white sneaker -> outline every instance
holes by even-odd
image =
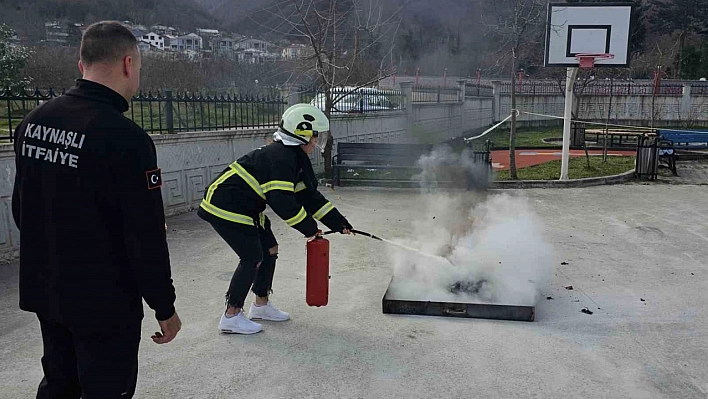
[[[248,334],[254,334],[260,332],[262,329],[262,325],[252,321],[247,318],[242,309],[238,314],[228,319],[223,313],[219,325],[219,330],[225,333]]]
[[[290,319],[290,315],[286,312],[281,311],[274,306],[269,300],[266,305],[262,306],[256,306],[254,302],[250,305],[249,316],[252,319],[258,319],[272,321],[285,321]]]

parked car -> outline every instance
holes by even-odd
[[[394,90],[384,90],[373,88],[340,87],[342,88],[335,88],[332,93],[334,103],[330,114],[359,113],[389,111],[402,109],[403,105],[403,96],[402,92]],[[325,109],[325,93],[318,93],[313,99],[310,104],[315,106],[324,111]]]

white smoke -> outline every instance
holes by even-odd
[[[396,249],[391,252],[394,265],[394,278],[389,293],[391,299],[457,302],[479,302],[531,306],[548,290],[552,277],[554,258],[553,248],[543,237],[542,222],[532,209],[528,200],[520,195],[501,194],[489,195],[470,192],[461,193],[439,192],[422,195],[425,206],[425,214],[417,216],[412,229],[412,237],[396,241],[442,258],[423,257],[414,252]],[[441,161],[428,163],[435,166],[445,162],[458,162],[462,157],[445,157],[442,152],[427,158]],[[438,181],[434,171],[424,170],[423,175],[434,176],[429,181]]]
[[[422,188],[428,192],[434,191],[439,188],[449,186],[477,189],[485,189],[492,178],[492,173],[487,163],[482,161],[482,154],[476,154],[472,148],[466,148],[459,153],[455,153],[448,145],[443,144],[435,147],[429,155],[424,155],[418,160],[417,164],[422,170],[420,174],[413,176],[414,180],[419,180]]]

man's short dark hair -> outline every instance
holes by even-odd
[[[80,51],[80,55],[83,65],[89,65],[99,63],[111,63],[120,61],[124,56],[136,51],[137,40],[131,31],[123,25],[118,22],[112,21],[102,21],[90,25],[83,34]]]

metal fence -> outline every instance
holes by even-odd
[[[608,96],[611,94],[614,96],[652,96],[655,91],[655,87],[653,83],[649,82],[615,81],[611,82],[606,80],[585,82],[581,81],[575,82],[574,89],[575,95],[592,96]],[[516,91],[517,95],[551,95],[553,96],[564,95],[565,87],[565,82],[545,81],[532,81],[526,82],[516,83]],[[683,95],[683,84],[679,83],[666,82],[662,82],[656,90],[656,96],[679,96]],[[511,82],[502,82],[500,88],[501,95],[507,95],[511,94]]]
[[[414,103],[451,103],[460,101],[460,87],[454,87],[432,86],[418,85],[413,87],[412,92],[412,97],[411,101]]]
[[[545,81],[532,81],[530,82],[518,82],[515,84],[516,88],[516,95],[563,95],[564,86],[559,86],[557,82]],[[510,95],[512,86],[510,82],[501,82],[500,89],[500,93],[503,95]]]
[[[169,91],[140,93],[131,100],[129,109],[124,115],[131,119],[149,133],[170,133],[190,131],[217,130],[277,126],[287,103],[281,98],[274,96],[234,95],[211,95],[180,93],[175,94]],[[64,90],[57,92],[51,89],[47,90],[34,89],[34,91],[6,89],[0,93],[0,137],[12,139],[14,129],[27,114],[37,106],[50,99],[64,94]]]
[[[693,83],[695,84],[691,84],[691,96],[708,96],[708,83]]]
[[[356,114],[375,113],[404,110],[406,107],[406,97],[402,91],[398,90],[371,88],[336,88],[331,91],[333,104],[330,111],[332,115],[343,114]],[[324,111],[326,108],[326,96],[324,92],[316,89],[303,91],[300,95],[301,102],[309,103]]]
[[[486,85],[467,83],[465,87],[465,97],[493,97],[493,87]]]
[[[575,89],[576,94],[602,96],[607,96],[611,95],[620,96],[651,96],[655,94],[658,96],[683,96],[683,84],[667,82],[663,82],[657,87],[652,83],[641,83],[622,81],[615,81],[611,83],[608,81],[592,82],[583,89],[582,82],[576,82]]]

